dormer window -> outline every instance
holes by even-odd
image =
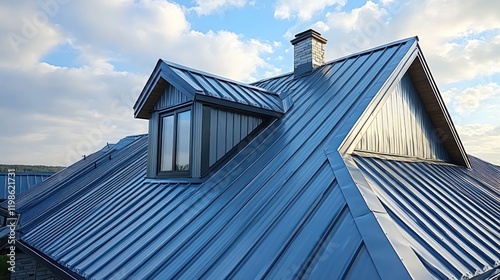
[[[159,173],[163,175],[187,175],[190,169],[191,122],[191,110],[188,108],[184,108],[161,115],[160,152]]]
[[[203,178],[214,172],[228,160],[265,126],[271,120],[282,116],[292,104],[290,97],[267,91],[261,88],[225,79],[160,60],[134,106],[136,118],[149,119],[147,177],[156,179]]]

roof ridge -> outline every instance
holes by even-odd
[[[378,46],[359,51],[358,52],[339,57],[324,63],[324,64],[318,67],[318,68],[329,65],[339,62],[343,60],[349,59],[355,56],[363,55],[364,54],[392,46],[413,41],[414,40],[419,41],[418,36],[413,36],[403,39],[402,39],[385,44]],[[282,78],[289,75],[293,75],[293,71],[289,72],[287,72],[273,77],[261,79],[253,82],[250,84],[256,84],[277,79]]]
[[[357,56],[361,55],[378,50],[389,47],[397,45],[404,43],[412,42],[413,40],[418,41],[419,41],[418,36],[412,36],[414,37],[410,37],[385,44],[379,46],[373,47],[350,54],[340,57],[330,61],[326,62],[323,66],[336,63],[340,61],[348,59]]]
[[[260,91],[264,93],[275,95],[279,95],[279,93],[271,91],[268,90],[261,87],[255,86],[250,83],[246,83],[238,81],[211,73],[201,70],[189,67],[182,65],[169,61],[162,59],[161,60],[162,62],[169,66],[177,69],[191,72],[216,79],[221,81],[238,85],[244,87],[249,88]]]

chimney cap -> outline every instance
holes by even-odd
[[[327,40],[324,38],[320,36],[322,35],[318,32],[312,29],[308,29],[308,30],[302,32],[295,35],[295,38],[291,40],[292,45],[294,45],[298,43],[299,42],[312,37],[324,44],[326,44]]]

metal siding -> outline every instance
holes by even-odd
[[[241,115],[240,124],[241,122],[240,131],[240,138],[242,139],[246,136],[249,129],[248,126],[248,120],[249,116],[243,115]]]
[[[17,202],[23,228],[21,239],[63,266],[88,278],[102,279],[111,278],[136,278],[181,279],[234,277],[245,278],[299,275],[338,279],[346,275],[380,277],[370,253],[365,251],[363,236],[353,224],[353,214],[358,207],[347,204],[324,150],[334,139],[346,137],[349,132],[345,127],[351,127],[365,109],[354,105],[374,97],[408,49],[413,40],[407,40],[332,62],[299,79],[290,74],[259,82],[260,86],[272,91],[285,91],[291,94],[296,104],[287,113],[264,129],[219,170],[204,182],[195,184],[145,180],[147,136],[124,138],[116,146],[99,151],[62,171],[57,179],[49,179],[19,197]],[[448,177],[457,172],[463,175],[460,182],[468,182],[470,194],[464,193],[458,206],[468,209],[483,209],[472,216],[488,226],[468,224],[474,234],[490,240],[477,242],[481,247],[465,244],[467,251],[481,251],[497,232],[487,220],[498,215],[477,203],[476,196],[481,196],[482,182],[496,182],[498,175],[482,177],[482,170],[500,171],[484,163],[477,172],[470,172],[457,166],[426,176],[424,180],[436,180],[452,189],[455,182]],[[240,118],[243,127],[252,123],[247,116]],[[217,139],[219,133],[210,128],[210,139]],[[219,112],[211,112],[211,119],[217,124]],[[386,265],[389,269],[394,262],[402,262],[399,258],[390,260]],[[377,177],[392,177],[383,169]],[[410,215],[402,205],[399,215]],[[498,205],[498,201],[489,200],[485,205]],[[414,244],[417,251],[419,242],[415,239]],[[380,231],[374,225],[372,231]]]
[[[217,146],[214,145],[217,143],[217,138],[219,134],[218,129],[219,125],[214,125],[218,123],[218,114],[217,110],[214,110],[210,109],[210,124],[209,122],[210,130],[209,128],[210,133],[209,152],[209,167],[217,161]]]
[[[213,128],[213,126],[217,126],[217,130],[216,138],[215,142],[211,142],[210,145],[210,150],[211,152],[215,152],[216,156],[216,160],[220,159],[221,157],[225,155],[226,151],[226,147],[227,129],[226,125],[227,119],[227,115],[226,111],[220,110],[216,110],[217,118],[217,122],[213,124],[211,124]]]
[[[202,165],[201,161],[202,155],[202,144],[203,138],[202,140],[203,133],[202,129],[203,123],[203,106],[200,102],[195,102],[193,107],[192,133],[192,150],[191,154],[192,160],[191,172],[193,177],[201,177],[201,173],[202,173],[201,169]]]
[[[160,120],[158,112],[152,112],[149,121],[149,128],[148,135],[149,133],[148,144],[148,152],[147,175],[148,177],[153,178],[157,175],[158,165],[157,167],[158,162],[158,158],[159,152],[158,148],[159,146],[159,128],[160,128],[159,124]]]
[[[165,91],[160,97],[157,102],[154,108],[154,110],[159,110],[180,104],[190,101],[190,99],[178,89],[169,84],[167,84]]]
[[[226,138],[225,143],[226,143],[225,152],[226,154],[236,143],[233,144],[234,134],[235,134],[234,127],[233,122],[234,124],[234,114],[230,112],[227,112],[226,134]]]
[[[437,132],[428,115],[422,103],[409,75],[409,73],[404,76],[385,102],[366,131],[364,136],[357,145],[356,150],[377,153],[385,155],[394,155],[434,160],[451,161],[445,148],[439,138]]]
[[[233,127],[233,143],[235,143],[235,145],[240,142],[241,138],[242,140],[241,123],[241,115],[239,114],[234,114]]]
[[[211,166],[225,155],[233,148],[244,138],[254,130],[263,121],[260,118],[220,109],[212,107],[210,107],[210,130],[209,161],[209,166]]]

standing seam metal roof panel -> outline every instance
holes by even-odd
[[[472,169],[457,166],[433,164],[417,162],[400,162],[355,156],[355,160],[362,172],[370,181],[380,199],[423,262],[438,278],[469,277],[485,272],[500,264],[500,233],[497,222],[500,218],[500,191],[496,182],[500,169],[471,156]],[[489,174],[491,183],[475,179]]]
[[[166,65],[172,69],[172,71],[191,85],[196,89],[196,94],[208,96],[223,100],[233,102],[282,113],[284,112],[283,104],[278,94],[265,89],[233,81],[210,74],[184,67],[170,62],[161,61]]]
[[[61,172],[60,183],[55,181],[45,186],[53,198],[37,190],[21,198],[19,208],[23,215],[21,221],[23,228],[22,241],[39,250],[65,267],[85,277],[96,279],[115,277],[122,278],[148,277],[161,279],[177,277],[190,280],[194,277],[215,278],[227,277],[244,278],[268,277],[272,278],[307,277],[313,278],[372,277],[407,277],[398,270],[380,271],[373,260],[353,217],[351,205],[346,202],[325,152],[332,140],[348,135],[348,129],[365,110],[359,104],[367,105],[390,75],[414,42],[413,38],[331,62],[315,70],[312,74],[295,80],[292,73],[255,84],[272,92],[286,92],[291,95],[295,103],[285,115],[274,121],[235,155],[227,164],[203,183],[172,183],[145,179],[147,147],[147,136],[140,136],[118,143],[119,149],[102,150]]]
[[[175,192],[180,186],[162,183],[148,183],[144,181],[146,143],[145,136],[116,153],[114,157],[123,161],[99,164],[78,182],[86,194],[66,199],[66,203],[48,216],[44,216],[35,224],[30,224],[32,213],[23,223],[26,232],[21,239],[72,270],[88,278],[125,277],[175,277],[187,278],[202,276],[217,278],[228,276],[245,277],[300,275],[328,273],[323,267],[331,265],[321,260],[332,258],[330,249],[339,247],[333,240],[352,240],[342,249],[350,253],[341,258],[333,258],[340,262],[333,270],[340,275],[348,275],[358,265],[373,267],[356,263],[366,260],[366,250],[343,198],[339,191],[323,150],[334,137],[348,131],[338,131],[339,125],[358,99],[375,95],[377,88],[366,92],[375,79],[387,77],[395,65],[386,62],[391,59],[399,60],[407,50],[400,48],[404,43],[328,64],[303,79],[290,80],[290,75],[280,78],[296,102],[287,114],[274,122],[244,148],[225,167],[199,186],[187,186],[183,193],[168,199],[149,200],[139,208],[138,199],[130,199],[130,194],[146,192],[160,196],[159,191]],[[130,209],[119,217],[110,213],[111,206],[119,202],[119,209]],[[125,213],[145,213],[141,218]],[[128,151],[135,145],[139,150],[132,154]],[[144,209],[158,209],[146,213]],[[56,227],[65,222],[67,227]],[[85,225],[97,224],[94,228]],[[351,78],[359,75],[359,80]]]

